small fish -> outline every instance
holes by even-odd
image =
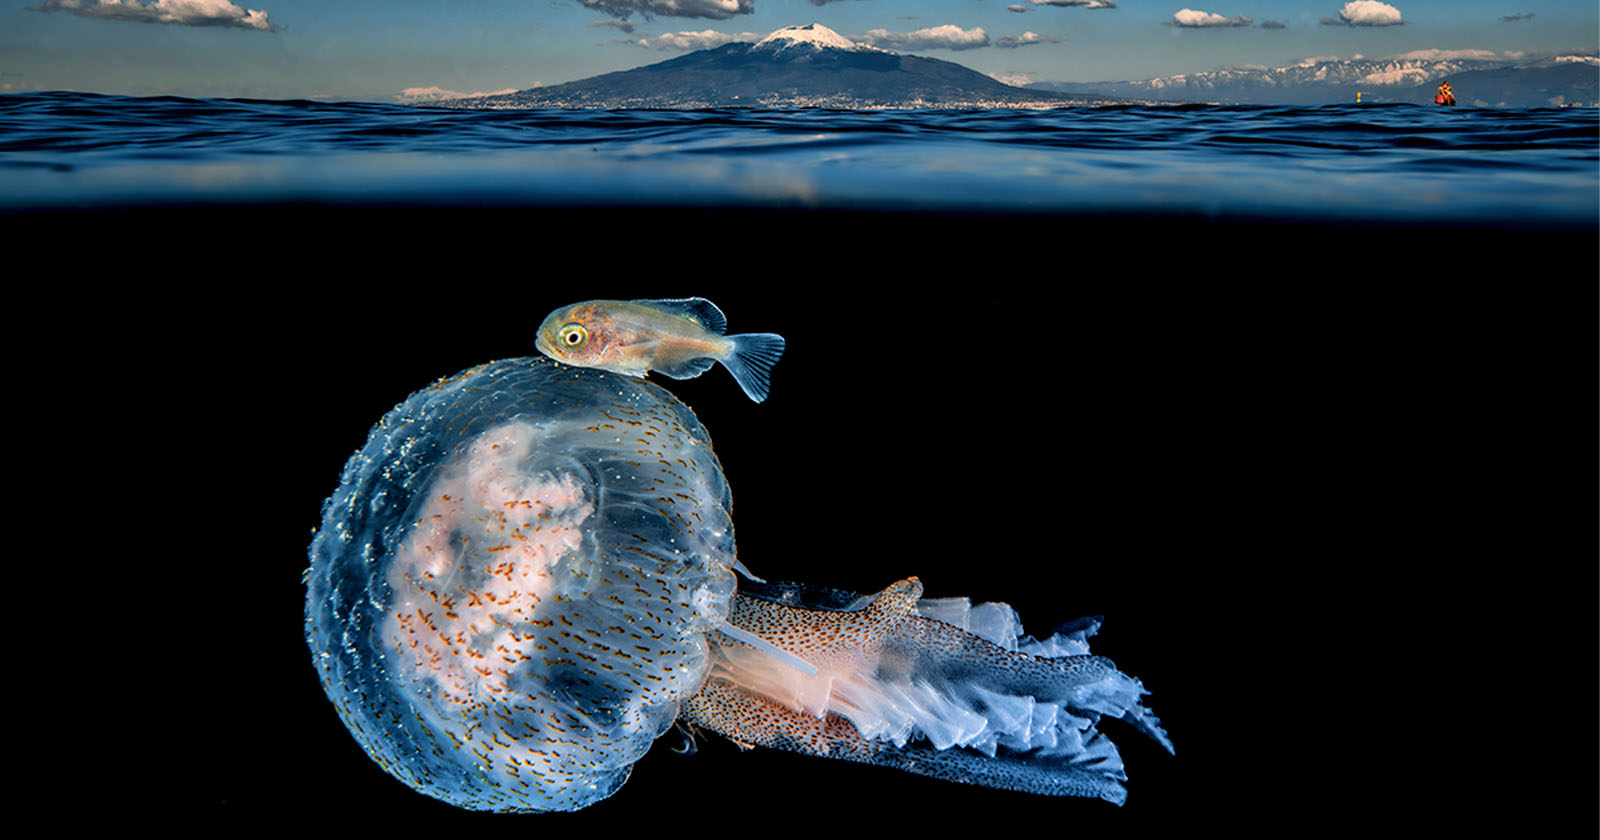
[[[590,367],[641,377],[652,369],[675,379],[695,378],[719,361],[729,370],[745,393],[758,404],[767,398],[770,388],[770,373],[785,348],[785,340],[777,334],[759,333],[725,336],[726,318],[714,304],[702,297],[670,300],[588,301],[557,309],[544,320],[537,333],[536,348],[552,359],[575,366]]]

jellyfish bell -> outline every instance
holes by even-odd
[[[613,795],[657,737],[679,720],[738,742],[889,766],[939,778],[1045,794],[1093,796],[1121,802],[1123,772],[1115,747],[1094,728],[1101,716],[1121,717],[1171,748],[1158,723],[1139,702],[1143,686],[1086,649],[1093,622],[1041,643],[1024,637],[1009,607],[923,599],[921,581],[908,578],[872,597],[812,586],[760,583],[740,564],[735,547],[730,492],[705,430],[687,407],[649,381],[540,359],[510,359],[473,368],[420,391],[385,415],[347,464],[310,549],[305,631],[324,688],[352,735],[384,770],[423,794],[469,809],[500,811],[575,810]]]
[[[606,797],[625,781],[630,767],[677,718],[679,704],[698,689],[708,667],[706,632],[725,618],[737,568],[727,487],[704,430],[685,407],[651,384],[629,377],[522,359],[489,364],[443,380],[396,407],[375,426],[366,445],[349,460],[311,548],[305,628],[323,684],[351,732],[378,764],[412,788],[458,806],[483,810],[572,810]]]

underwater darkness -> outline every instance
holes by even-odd
[[[1048,825],[1078,833],[1179,831],[1210,824],[1260,836],[1314,826],[1365,825],[1379,803],[1420,829],[1474,816],[1484,764],[1528,759],[1548,801],[1591,801],[1593,715],[1557,730],[1513,699],[1529,673],[1582,711],[1595,705],[1593,632],[1561,626],[1593,616],[1593,536],[1567,533],[1593,517],[1594,325],[1600,245],[1592,215],[1526,213],[1524,197],[1499,212],[1301,214],[1188,204],[1066,209],[526,202],[491,196],[445,202],[361,193],[228,199],[225,185],[195,201],[67,201],[0,212],[13,248],[49,257],[25,282],[63,298],[61,344],[73,390],[87,370],[105,370],[92,425],[140,435],[134,470],[185,501],[205,487],[202,525],[178,556],[205,562],[201,626],[170,615],[199,653],[174,665],[208,675],[202,701],[167,712],[175,770],[152,803],[193,796],[210,816],[242,823],[441,827],[495,819],[494,828],[650,824],[834,831],[843,815],[904,831]],[[506,817],[462,812],[407,790],[361,753],[321,690],[302,633],[306,547],[341,468],[385,411],[435,380],[487,360],[533,354],[533,331],[549,310],[581,299],[707,296],[727,313],[730,332],[777,331],[789,341],[766,403],[752,404],[720,367],[692,381],[656,380],[692,408],[709,433],[731,487],[740,559],[760,576],[871,591],[916,574],[933,595],[1008,602],[1036,635],[1083,614],[1106,618],[1093,649],[1141,680],[1177,751],[1173,757],[1115,720],[1100,724],[1121,750],[1129,777],[1127,806],[969,788],[875,768],[705,741],[688,757],[659,742],[616,795],[576,814]],[[1525,750],[1581,741],[1574,774]],[[1506,726],[1506,754],[1460,734]]]
[[[74,319],[70,340],[108,342],[87,370],[109,370],[99,402],[140,407],[122,423],[159,444],[136,452],[137,473],[170,484],[158,507],[210,487],[199,544],[181,550],[207,567],[201,610],[227,632],[184,630],[204,654],[173,665],[204,670],[223,699],[171,711],[173,725],[223,734],[169,744],[190,794],[219,819],[282,821],[287,801],[327,821],[442,826],[480,819],[650,823],[705,799],[722,819],[759,820],[790,807],[880,813],[911,829],[1056,819],[1087,831],[1169,831],[1203,820],[1265,835],[1330,808],[1334,824],[1357,824],[1372,805],[1340,786],[1368,771],[1377,743],[1414,771],[1370,782],[1432,820],[1459,800],[1474,751],[1455,735],[1483,712],[1462,686],[1485,673],[1483,658],[1544,675],[1579,704],[1588,688],[1567,647],[1593,569],[1570,526],[1593,514],[1580,481],[1591,431],[1595,236],[1571,231],[1347,227],[1192,220],[727,213],[691,214],[261,207],[31,217],[33,248],[64,229],[94,232],[93,246],[56,249],[78,277],[124,277],[130,266],[158,265],[182,283],[126,283],[97,297],[103,322]],[[723,369],[665,384],[706,425],[731,486],[740,557],[757,575],[872,591],[913,573],[935,594],[1009,602],[1034,633],[1084,614],[1106,616],[1093,648],[1142,681],[1178,752],[1174,758],[1113,720],[1101,725],[1120,747],[1129,773],[1127,806],[986,791],[865,767],[707,741],[687,758],[658,743],[617,795],[577,814],[525,818],[468,814],[412,793],[362,754],[322,692],[302,635],[306,546],[343,464],[383,413],[429,382],[486,360],[532,354],[532,331],[548,311],[581,298],[700,294],[725,310],[731,331],[777,331],[789,340],[767,403],[752,404]],[[150,229],[186,231],[183,259],[147,247]],[[690,231],[715,231],[693,257],[673,245]],[[584,259],[545,259],[529,252],[554,240]],[[851,258],[819,265],[806,259],[818,245]],[[1551,789],[1583,784],[1583,772],[1548,779]],[[1073,238],[1099,236],[1094,253],[1074,253]],[[1495,634],[1506,614],[1524,631]],[[965,236],[990,247],[947,248]]]
[[[485,359],[529,354],[527,332],[547,310],[587,295],[707,294],[728,312],[730,329],[781,331],[790,343],[766,404],[750,403],[723,369],[667,386],[706,424],[731,485],[740,556],[758,575],[872,591],[914,573],[935,593],[1010,602],[1033,633],[1086,613],[1106,616],[1093,648],[1142,680],[1178,751],[1173,758],[1116,721],[1102,723],[1128,764],[1128,805],[1046,799],[935,782],[885,770],[705,741],[693,757],[673,754],[673,734],[656,745],[618,794],[577,814],[505,819],[590,820],[629,824],[709,796],[724,819],[770,819],[774,795],[799,808],[893,810],[904,826],[981,825],[992,819],[1057,819],[1091,830],[1170,830],[1199,818],[1268,831],[1328,802],[1332,784],[1368,761],[1364,748],[1323,733],[1327,727],[1391,744],[1411,763],[1460,760],[1457,741],[1394,706],[1427,701],[1474,672],[1480,651],[1457,648],[1458,628],[1477,626],[1483,609],[1510,609],[1537,624],[1536,600],[1517,576],[1478,577],[1464,570],[1502,556],[1522,556],[1535,579],[1562,573],[1573,556],[1520,528],[1561,522],[1560,506],[1530,516],[1542,472],[1565,455],[1564,434],[1584,416],[1563,384],[1586,309],[1559,285],[1360,279],[1289,286],[1265,271],[1224,282],[1146,278],[1118,274],[1050,287],[993,283],[988,291],[832,282],[777,296],[742,281],[598,282],[606,291],[574,293],[564,272],[476,285],[465,302],[458,282],[396,257],[347,261],[348,277],[407,277],[408,283],[262,288],[187,332],[173,359],[216,348],[174,391],[203,390],[202,452],[231,451],[242,437],[257,446],[258,506],[239,567],[224,572],[255,616],[247,648],[262,667],[223,684],[260,687],[242,696],[263,736],[254,759],[196,779],[233,815],[266,814],[307,787],[332,790],[376,819],[443,825],[481,818],[419,796],[381,772],[354,744],[316,682],[299,624],[305,549],[321,503],[372,422],[414,389]],[[1439,777],[1406,777],[1403,791],[1420,808],[1457,794]],[[1511,655],[1512,641],[1483,640],[1488,651]],[[1520,529],[1514,544],[1498,543],[1501,527]],[[908,260],[895,273],[935,270]],[[220,644],[219,662],[241,654]]]

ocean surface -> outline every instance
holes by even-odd
[[[1346,222],[1474,223],[1587,228],[1595,224],[1600,193],[1600,116],[1595,109],[1452,109],[1406,105],[1086,107],[1046,110],[848,112],[823,110],[459,111],[389,104],[132,97],[58,92],[0,96],[0,211],[310,203],[320,206],[509,206],[555,208],[758,208],[986,213],[1149,214]]]

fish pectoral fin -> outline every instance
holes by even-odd
[[[690,359],[671,365],[659,366],[654,369],[666,376],[677,379],[687,379],[694,378],[699,376],[714,366],[715,360],[707,357]]]

